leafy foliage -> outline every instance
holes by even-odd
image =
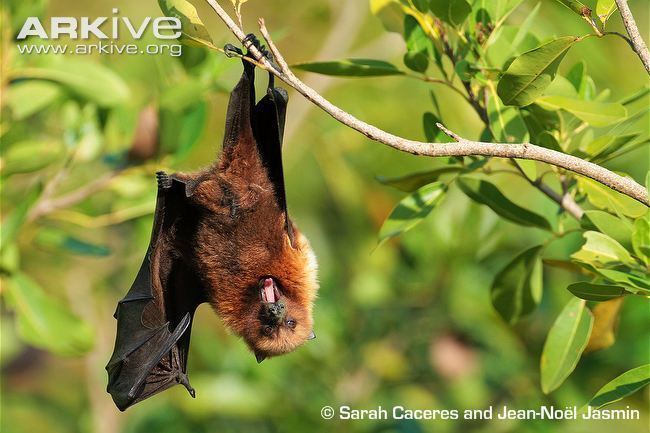
[[[389,31],[397,31],[396,17],[403,16],[402,32],[406,46],[404,65],[426,81],[436,81],[464,95],[485,126],[480,139],[504,143],[530,141],[541,146],[598,162],[620,157],[648,141],[648,130],[634,125],[637,119],[647,115],[647,106],[631,114],[625,102],[635,97],[610,102],[608,91],[597,92],[594,80],[588,75],[584,62],[575,63],[563,76],[558,73],[569,50],[594,34],[557,37],[542,43],[529,29],[540,8],[539,4],[519,28],[506,25],[504,21],[520,2],[488,2],[444,1],[416,2],[393,0],[380,2],[371,1],[371,8]],[[469,173],[482,172],[489,175],[494,162],[478,158],[466,167],[465,161],[452,159],[447,167],[391,178],[379,177],[380,182],[408,192],[439,183],[438,176],[458,171],[448,184],[456,184],[471,200],[488,207],[500,217],[520,225],[540,228],[561,237],[570,229],[583,232],[585,243],[570,254],[570,260],[591,275],[594,280],[571,283],[567,289],[582,300],[605,301],[629,294],[646,294],[649,274],[646,247],[634,247],[632,229],[647,244],[648,208],[591,180],[553,169],[552,173],[563,185],[561,194],[582,205],[590,205],[577,228],[561,207],[559,216],[550,221],[524,205],[525,200],[514,203],[490,180]],[[585,302],[576,299],[568,304],[550,331],[542,357],[542,389],[548,393],[560,386],[573,370],[589,339],[593,317]],[[540,300],[542,287],[541,257],[552,237],[544,245],[532,247],[514,258],[497,274],[492,287],[492,301],[495,308],[507,322],[514,323],[535,309]],[[532,188],[545,186],[546,178],[539,174],[537,164],[526,161],[511,161],[515,174],[525,179]],[[604,26],[616,8],[614,1],[598,1],[595,12]],[[581,2],[561,0],[562,4],[582,18],[592,20],[592,10]],[[407,214],[400,212],[399,226],[410,228],[430,212],[414,211],[409,222]],[[439,119],[431,113],[425,113],[425,135],[429,141],[439,141],[440,136],[431,131],[431,124]],[[317,64],[301,64],[302,68],[329,75],[335,75],[321,64],[334,65],[336,61]],[[380,231],[380,240],[386,237],[386,226],[394,226],[397,206]],[[402,230],[393,230],[390,235],[400,234]],[[602,32],[594,26],[597,36]]]

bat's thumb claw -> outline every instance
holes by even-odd
[[[163,171],[157,171],[156,174],[158,185],[160,189],[167,189],[171,187],[172,185],[172,180],[170,176],[166,173]]]
[[[185,386],[192,398],[195,398],[196,394],[195,389],[190,385],[189,380],[189,379],[186,373],[179,373],[177,379],[179,383]]]

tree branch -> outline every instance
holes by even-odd
[[[630,38],[632,47],[641,60],[648,74],[650,74],[650,53],[639,31],[633,16],[626,0],[615,0],[617,5],[625,27]]]
[[[114,178],[120,173],[120,169],[106,174],[89,183],[84,186],[65,195],[55,198],[51,197],[53,190],[48,194],[43,194],[42,198],[32,209],[28,215],[27,221],[33,221],[58,209],[69,207],[82,201],[103,188]]]
[[[633,180],[619,175],[595,164],[567,154],[527,143],[514,144],[510,143],[492,143],[468,140],[461,137],[440,124],[436,125],[457,143],[427,143],[406,139],[389,133],[362,121],[334,105],[296,77],[271,39],[263,19],[259,19],[260,30],[280,69],[275,68],[250,41],[242,42],[245,38],[245,33],[228,15],[215,0],[206,0],[226,25],[259,63],[267,70],[272,73],[340,122],[354,129],[373,140],[410,154],[435,157],[466,156],[475,155],[506,158],[529,159],[547,163],[583,175],[626,195],[648,206],[650,202],[646,189]]]

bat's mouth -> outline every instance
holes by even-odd
[[[261,285],[260,292],[260,297],[262,302],[267,303],[275,303],[279,301],[281,294],[273,278],[268,277],[261,280],[260,285]]]

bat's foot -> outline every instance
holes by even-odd
[[[247,43],[249,43],[253,46],[255,46],[264,56],[265,57],[270,58],[270,54],[269,52],[264,45],[262,45],[258,38],[253,33],[249,33],[243,40],[242,42],[246,47]]]
[[[156,175],[159,189],[167,189],[171,188],[172,184],[172,179],[170,175],[163,171],[160,171],[156,173]]]
[[[223,46],[224,52],[224,53],[227,57],[231,58],[232,57],[239,56],[243,55],[243,54],[242,50],[235,46],[231,44],[227,44]]]

